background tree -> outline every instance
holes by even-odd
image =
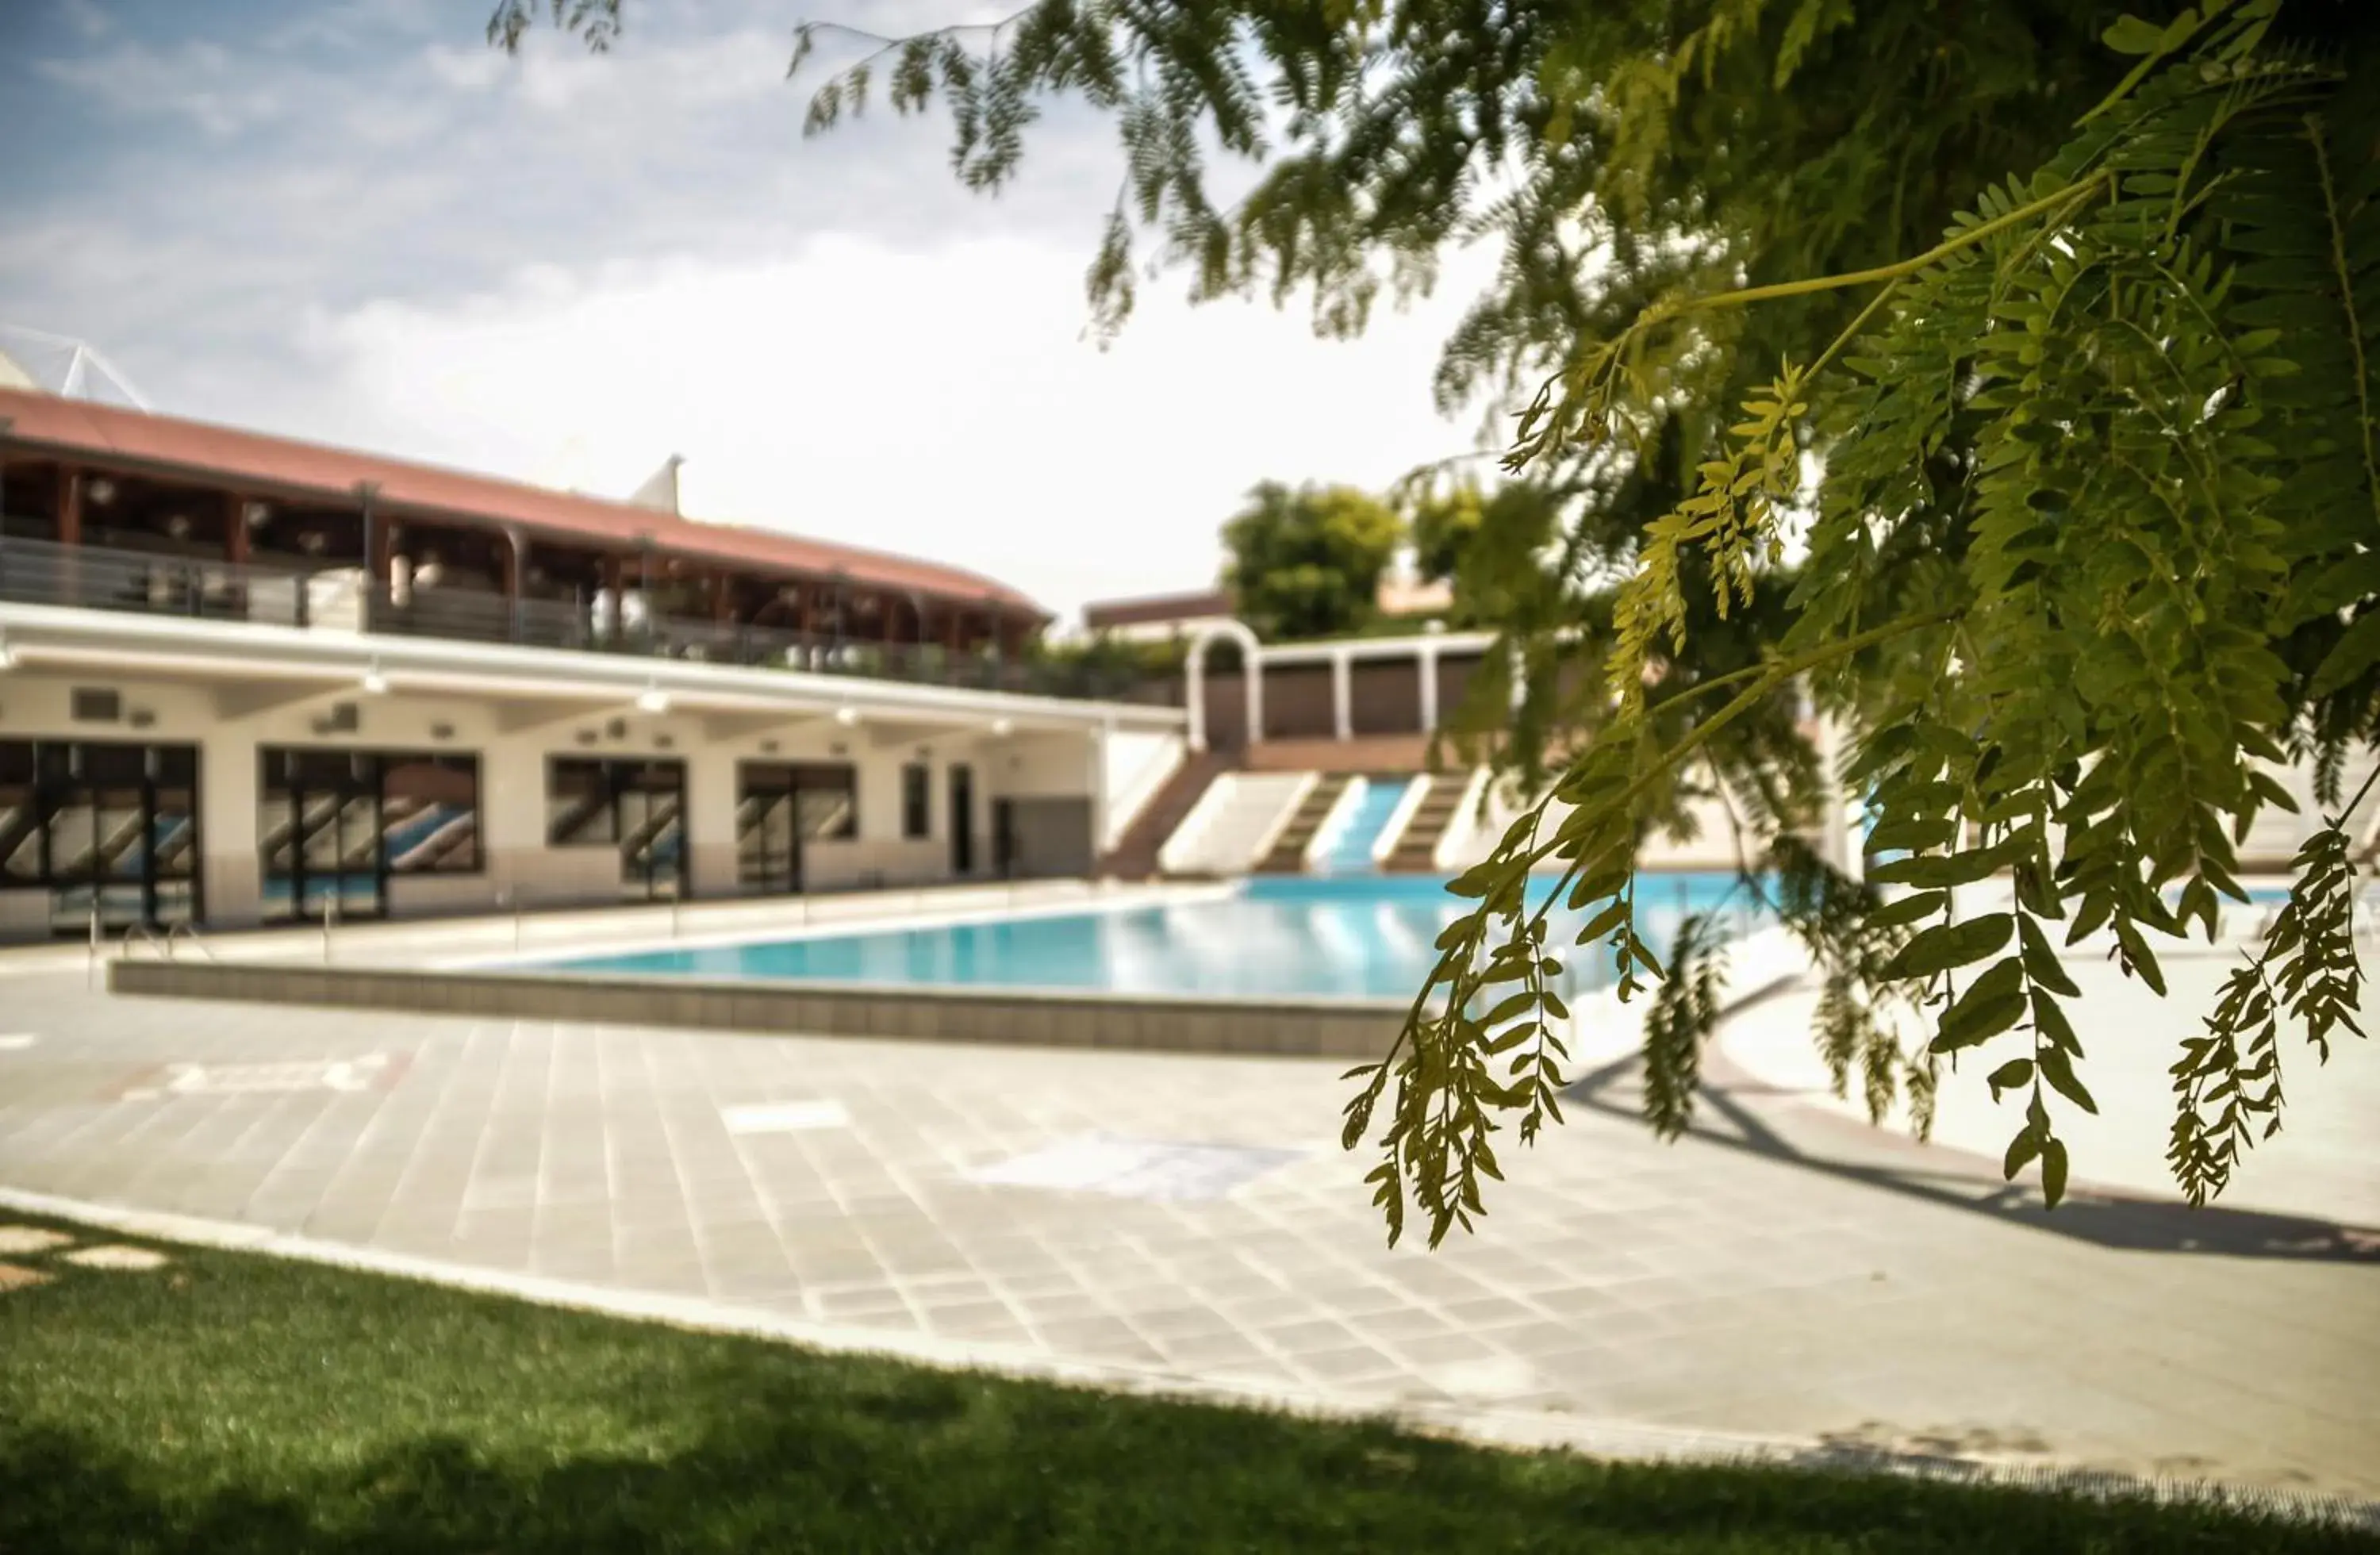
[[[1591,6],[1477,0],[1374,0],[1352,6],[1046,0],[1005,25],[900,40],[818,89],[810,125],[831,129],[883,81],[903,112],[948,102],[960,177],[993,188],[1015,169],[1041,93],[1073,91],[1117,116],[1127,173],[1089,273],[1095,314],[1112,328],[1130,311],[1140,238],[1191,273],[1195,296],[1309,290],[1323,332],[1358,331],[1378,294],[1427,285],[1448,243],[1496,242],[1501,271],[1449,344],[1438,375],[1442,403],[1524,407],[1507,466],[1580,491],[1551,566],[1574,610],[1500,623],[1530,655],[1557,654],[1591,675],[1534,675],[1504,756],[1525,770],[1558,746],[1560,817],[1528,816],[1457,890],[1473,900],[1390,1054],[1350,1105],[1346,1138],[1383,1149],[1373,1181],[1393,1233],[1413,1201],[1438,1237],[1479,1211],[1498,1128],[1558,1117],[1560,1004],[1545,982],[1566,938],[1610,957],[1623,992],[1658,984],[1647,1022],[1648,1112],[1663,1131],[1682,1127],[1711,1008],[1704,938],[1684,933],[1670,966],[1636,934],[1634,852],[1700,775],[1739,812],[1752,855],[1742,879],[1802,934],[1826,978],[1818,1039],[1879,1114],[1906,1086],[1923,1106],[1943,1057],[1971,1052],[2022,1111],[2006,1168],[2034,1165],[2053,1202],[2067,1175],[2051,1107],[2091,1107],[2053,939],[2107,935],[2124,967],[2161,992],[2155,944],[2213,923],[2258,809],[2289,800],[2257,763],[2313,756],[2325,801],[2288,906],[2177,1055],[2173,1167],[2194,1199],[2218,1192],[2252,1140],[2279,1122],[2282,1021],[2325,1046],[2359,1007],[2348,817],[2367,797],[2337,783],[2380,715],[2380,6],[2347,0],[1624,0]],[[1907,855],[1857,881],[1795,844],[1830,788],[1793,729],[1804,688],[1852,727],[1848,782],[1874,795],[1877,844]],[[1268,168],[1233,208],[1208,192],[1214,149]],[[1893,1006],[1925,1007],[1929,1038],[1904,1048]],[[1998,877],[2014,899],[1979,910],[1955,893]],[[1780,566],[1789,529],[1808,524],[1808,556],[1794,575]],[[1566,922],[1526,883],[1552,869]],[[1626,581],[1599,596],[1566,580],[1615,574]]]
[[[1371,495],[1349,487],[1305,485],[1294,488],[1269,480],[1252,489],[1247,505],[1224,524],[1221,533],[1227,556],[1222,580],[1242,617],[1266,640],[1308,639],[1340,636],[1358,629],[1374,616],[1379,582],[1403,538],[1404,522],[1393,509]]]
[[[1453,595],[1450,624],[1464,627],[1500,626],[1527,611],[1531,596],[1544,594],[1549,601],[1591,579],[1564,577],[1560,572],[1563,541],[1572,522],[1566,509],[1579,494],[1576,489],[1527,480],[1506,480],[1484,490],[1476,480],[1465,478],[1443,484],[1427,479],[1407,484],[1405,508],[1416,569],[1422,578],[1450,584]]]

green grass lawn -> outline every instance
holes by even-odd
[[[173,1266],[148,1274],[77,1269],[50,1254],[9,1257],[53,1281],[0,1295],[0,1551],[1054,1551],[1149,1555],[1171,1551],[1950,1551],[2370,1550],[2363,1537],[2233,1514],[1806,1470],[1616,1466],[1558,1454],[1517,1455],[1413,1438],[1383,1426],[1318,1424],[1255,1413],[1134,1400],[631,1323],[256,1256],[171,1249]]]

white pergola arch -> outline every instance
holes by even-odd
[[[1241,648],[1245,700],[1246,737],[1251,745],[1263,740],[1263,716],[1261,645],[1253,630],[1243,622],[1233,620],[1208,623],[1199,627],[1189,642],[1185,665],[1189,746],[1194,751],[1208,749],[1204,693],[1205,658],[1209,646],[1220,638],[1231,638]]]

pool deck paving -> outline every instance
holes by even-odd
[[[1531,1151],[1509,1145],[1478,1234],[1390,1249],[1361,1179],[1371,1160],[1337,1148],[1342,1062],[762,1037],[118,997],[88,991],[81,974],[35,970],[0,978],[1,1027],[29,1040],[0,1047],[0,1187],[51,1199],[256,1228],[412,1267],[587,1292],[653,1311],[760,1316],[834,1343],[1304,1404],[1540,1425],[1545,1440],[1590,1440],[1605,1427],[2068,1465],[2380,1500],[2380,1231],[2296,1208],[2186,1209],[2142,1190],[2082,1191],[2052,1215],[1981,1154],[1871,1130],[1716,1054],[1697,1128],[1674,1145],[1649,1136],[1625,1061],[1589,1063],[1557,1128]],[[2319,1080],[2354,1087],[2367,1118],[2380,1056],[2353,1047]],[[1736,1024],[1798,1018],[1791,993],[1732,1015]],[[2351,1169],[2367,1188],[2380,1167],[2376,1147]]]

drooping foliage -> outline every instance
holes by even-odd
[[[929,33],[828,79],[811,103],[818,129],[854,113],[883,67],[895,106],[951,105],[957,174],[990,188],[1014,171],[1040,95],[1070,91],[1117,115],[1127,172],[1090,277],[1095,314],[1113,328],[1132,306],[1135,239],[1151,230],[1199,294],[1310,291],[1320,329],[1352,333],[1382,290],[1427,284],[1450,244],[1496,242],[1501,270],[1446,349],[1440,396],[1520,407],[1507,465],[1567,497],[1558,541],[1529,553],[1554,588],[1512,589],[1497,617],[1527,668],[1527,697],[1507,723],[1492,674],[1481,688],[1500,758],[1550,791],[1455,888],[1475,908],[1450,929],[1392,1054],[1359,1072],[1344,1137],[1382,1151],[1372,1180],[1393,1236],[1417,1206],[1433,1240],[1481,1212],[1498,1132],[1558,1120],[1565,1010],[1551,985],[1564,955],[1605,957],[1624,997],[1647,992],[1647,1111],[1664,1131],[1688,1119],[1719,950],[1697,925],[1661,965],[1637,931],[1639,844],[1697,796],[1723,803],[1745,849],[1744,879],[1803,940],[1824,977],[1816,1036],[1835,1075],[1880,1115],[1905,1093],[1922,1122],[1947,1060],[1973,1065],[2021,1112],[2006,1170],[2035,1169],[2054,1203],[2069,1172],[2057,1118],[2093,1107],[2060,947],[2098,946],[2160,993],[2159,947],[2214,929],[2256,815],[2290,802],[2272,766],[2313,759],[2324,805],[2289,901],[2174,1056],[2173,1171],[2195,1201],[2220,1192],[2254,1140],[2279,1125],[2285,1027],[2327,1047],[2360,1018],[2351,912],[2380,674],[2380,8],[2355,0],[2132,0],[2148,17],[2082,0],[1627,0],[1589,6],[1439,0],[1265,6],[1044,0],[997,30]],[[1818,844],[1848,791],[1875,820],[1864,879]],[[1548,869],[1586,928],[1561,946],[1527,881]],[[1260,160],[1263,178],[1235,205],[1208,192],[1217,154]],[[1810,738],[1812,704],[1848,735],[1839,762]]]

